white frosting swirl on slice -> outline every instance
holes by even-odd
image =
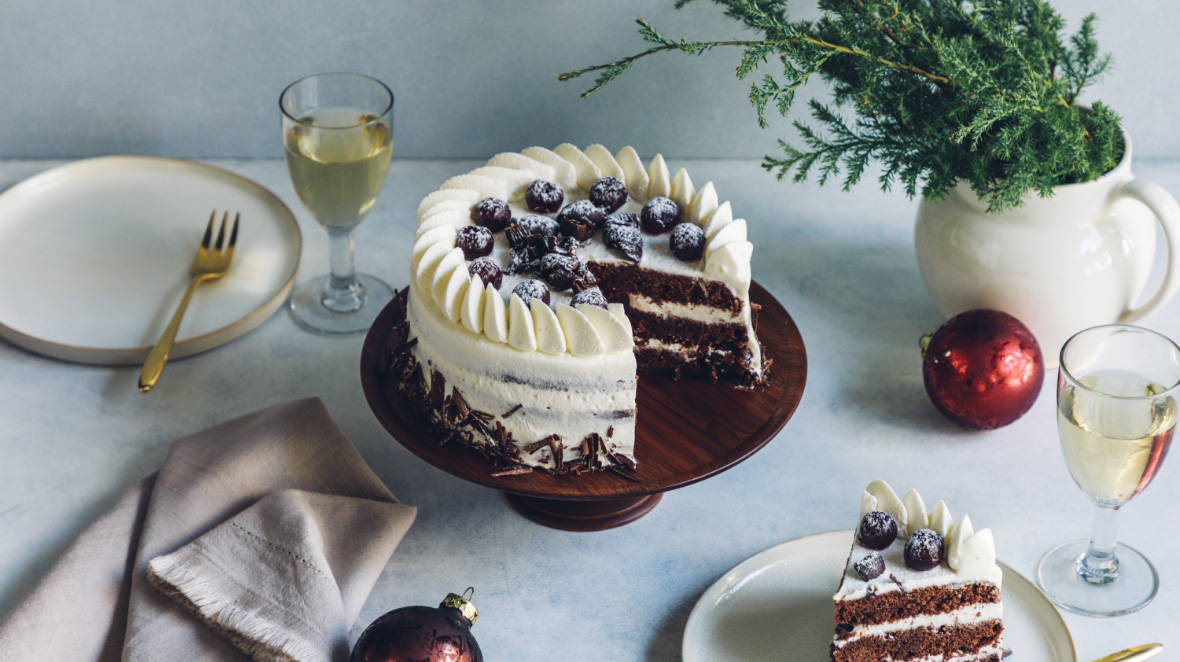
[[[906,532],[907,536],[911,536],[917,531],[921,529],[928,528],[928,515],[923,501],[919,493],[916,490],[912,489],[903,497],[902,502],[906,510],[908,521]]]
[[[953,526],[953,520],[950,512],[944,501],[939,500],[932,508],[929,513],[928,520],[928,527],[940,535],[944,540],[949,537]]]
[[[670,188],[669,197],[678,204],[679,208],[683,211],[687,211],[691,204],[695,193],[695,189],[690,177],[685,169],[681,168],[677,172],[673,178]]]
[[[693,197],[692,201],[688,207],[685,220],[701,227],[718,206],[718,198],[714,186],[712,182],[707,182]]]
[[[898,535],[903,538],[906,534],[906,529],[908,521],[907,511],[901,500],[890,486],[884,480],[875,480],[867,486],[865,490],[877,499],[877,509],[889,513],[896,520],[898,527]]]
[[[649,180],[647,195],[647,199],[651,199],[657,197],[668,197],[671,193],[671,177],[667,166],[661,154],[657,154],[650,164],[647,172]]]

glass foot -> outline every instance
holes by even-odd
[[[1123,544],[1118,544],[1114,553],[1118,563],[1117,575],[1107,583],[1093,583],[1082,578],[1078,571],[1080,561],[1086,552],[1089,540],[1083,539],[1060,545],[1049,551],[1042,559],[1037,568],[1037,583],[1053,602],[1066,610],[1088,616],[1101,617],[1119,616],[1137,611],[1150,603],[1157,593],[1159,585],[1158,575],[1154,567],[1141,553]]]
[[[288,304],[290,314],[300,327],[318,333],[335,335],[363,333],[368,330],[377,316],[393,297],[393,290],[388,285],[371,275],[356,273],[357,286],[351,293],[358,306],[350,310],[337,311],[333,309],[343,307],[337,302],[325,302],[325,288],[329,280],[327,275],[312,279],[293,291]],[[328,307],[326,303],[332,304],[332,308]]]

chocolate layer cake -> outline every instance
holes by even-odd
[[[913,489],[901,500],[884,481],[873,481],[862,495],[862,515],[839,589],[834,596],[836,631],[831,648],[832,662],[918,661],[923,662],[998,662],[1003,655],[1002,632],[1001,570],[995,561],[994,543],[990,530],[974,531],[966,514],[954,525],[945,503],[940,501],[928,512],[919,494]]]
[[[612,154],[598,144],[582,150],[566,143],[551,150],[538,147],[496,155],[484,166],[450,179],[421,202],[410,267],[403,384],[441,434],[468,443],[509,464],[558,472],[633,468],[636,372],[655,371],[756,389],[768,374],[755,333],[755,314],[749,300],[751,244],[746,238],[746,221],[734,218],[729,202],[719,202],[712,182],[697,190],[683,168],[673,177],[658,154],[646,168],[630,146]]]

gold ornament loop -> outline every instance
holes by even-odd
[[[449,593],[443,601],[440,607],[448,607],[457,609],[464,618],[466,618],[473,626],[478,616],[478,612],[474,605],[471,603],[470,598],[474,596],[474,587],[468,587],[461,595]]]

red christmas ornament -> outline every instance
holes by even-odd
[[[450,593],[437,608],[422,606],[409,606],[390,611],[373,621],[362,633],[351,653],[350,662],[483,662],[482,653],[470,630],[479,613],[467,598],[463,596]]]
[[[923,338],[923,373],[926,390],[935,407],[949,419],[965,427],[981,430],[998,428],[1012,423],[1029,410],[1039,394],[1044,378],[1043,358],[1038,343],[1029,329],[1013,316],[996,310],[978,309],[962,313],[949,320],[936,331]]]

